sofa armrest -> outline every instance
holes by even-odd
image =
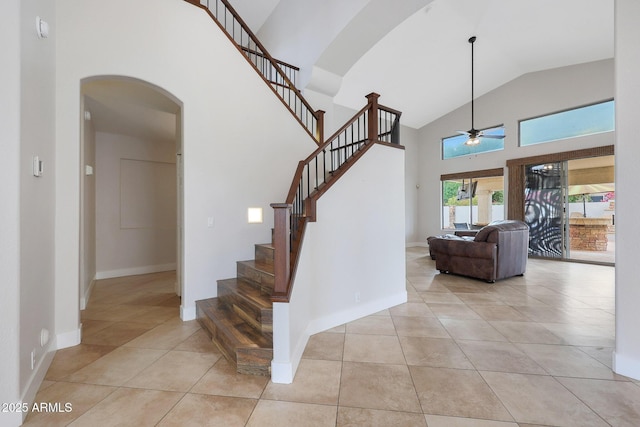
[[[497,246],[495,243],[483,242],[477,242],[465,240],[445,239],[435,238],[430,241],[430,247],[434,252],[446,254],[449,256],[486,259],[492,259],[496,257],[497,251]]]

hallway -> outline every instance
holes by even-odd
[[[406,249],[408,303],[312,336],[292,385],[272,384],[267,378],[238,375],[213,346],[195,321],[181,322],[178,316],[179,299],[173,293],[174,273],[162,273],[98,281],[87,309],[82,312],[83,343],[57,352],[35,402],[72,403],[72,412],[30,414],[25,425],[130,426],[349,426],[508,427],[540,425],[569,426],[640,426],[640,383],[612,373],[610,366],[614,335],[614,269],[610,267],[529,259],[526,276],[507,279],[494,284],[438,273],[425,247]]]

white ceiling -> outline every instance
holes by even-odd
[[[323,81],[314,81],[314,75],[332,75],[334,79],[324,92],[338,104],[356,110],[364,105],[366,93],[376,92],[381,95],[380,103],[403,112],[402,123],[413,128],[419,128],[470,101],[471,81],[470,36],[475,35],[475,97],[480,96],[526,73],[609,58],[614,56],[613,0],[322,0],[230,0],[232,5],[274,57],[301,67],[301,82],[323,93]],[[107,85],[84,86],[96,130],[160,138],[174,137],[175,132],[175,113],[179,107],[152,89],[137,89],[123,81],[112,81]]]

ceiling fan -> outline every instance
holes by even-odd
[[[476,40],[476,36],[473,36],[468,39],[468,41],[471,45],[471,129],[467,131],[458,131],[458,133],[463,134],[468,136],[467,140],[464,144],[468,146],[474,146],[480,143],[480,138],[489,138],[500,139],[504,138],[504,135],[486,135],[481,131],[475,129],[474,124],[474,43]]]

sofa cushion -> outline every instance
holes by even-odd
[[[479,242],[486,242],[488,237],[490,233],[494,231],[494,229],[491,225],[487,225],[480,229],[475,236],[474,241]]]

